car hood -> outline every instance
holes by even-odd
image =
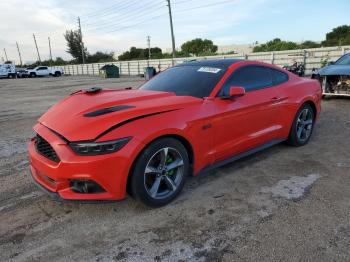
[[[195,103],[200,103],[202,100],[198,98],[186,96],[177,96],[173,93],[143,90],[102,90],[98,92],[92,93],[81,91],[71,95],[50,108],[45,114],[40,117],[38,121],[42,124],[70,141],[94,140],[105,131],[114,126],[130,120],[155,114],[184,108]]]
[[[329,65],[319,70],[319,74],[322,76],[335,75],[350,75],[350,66],[348,65]]]

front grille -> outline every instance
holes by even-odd
[[[49,143],[43,138],[37,134],[35,144],[37,152],[39,153],[45,157],[55,162],[59,162],[60,160],[56,153]]]

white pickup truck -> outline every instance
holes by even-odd
[[[39,66],[32,69],[26,69],[25,73],[24,74],[29,77],[49,76],[53,76],[58,77],[63,75],[64,73],[62,69],[60,68],[52,68],[45,66]]]
[[[14,64],[0,64],[0,78],[15,78],[16,76],[16,69]]]

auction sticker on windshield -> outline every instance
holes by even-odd
[[[216,73],[215,74],[219,72],[220,70],[221,72],[221,69],[212,67],[202,67],[197,70],[199,72]]]

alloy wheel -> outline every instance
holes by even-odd
[[[179,152],[175,149],[171,147],[164,147],[156,152],[150,159],[147,164],[144,173],[144,185],[147,192],[151,198],[156,199],[163,199],[168,197],[174,194],[181,183],[184,175],[184,163],[183,158]]]
[[[296,124],[297,136],[300,141],[303,142],[309,139],[310,136],[312,131],[313,125],[313,112],[307,108],[304,108],[299,114]]]

